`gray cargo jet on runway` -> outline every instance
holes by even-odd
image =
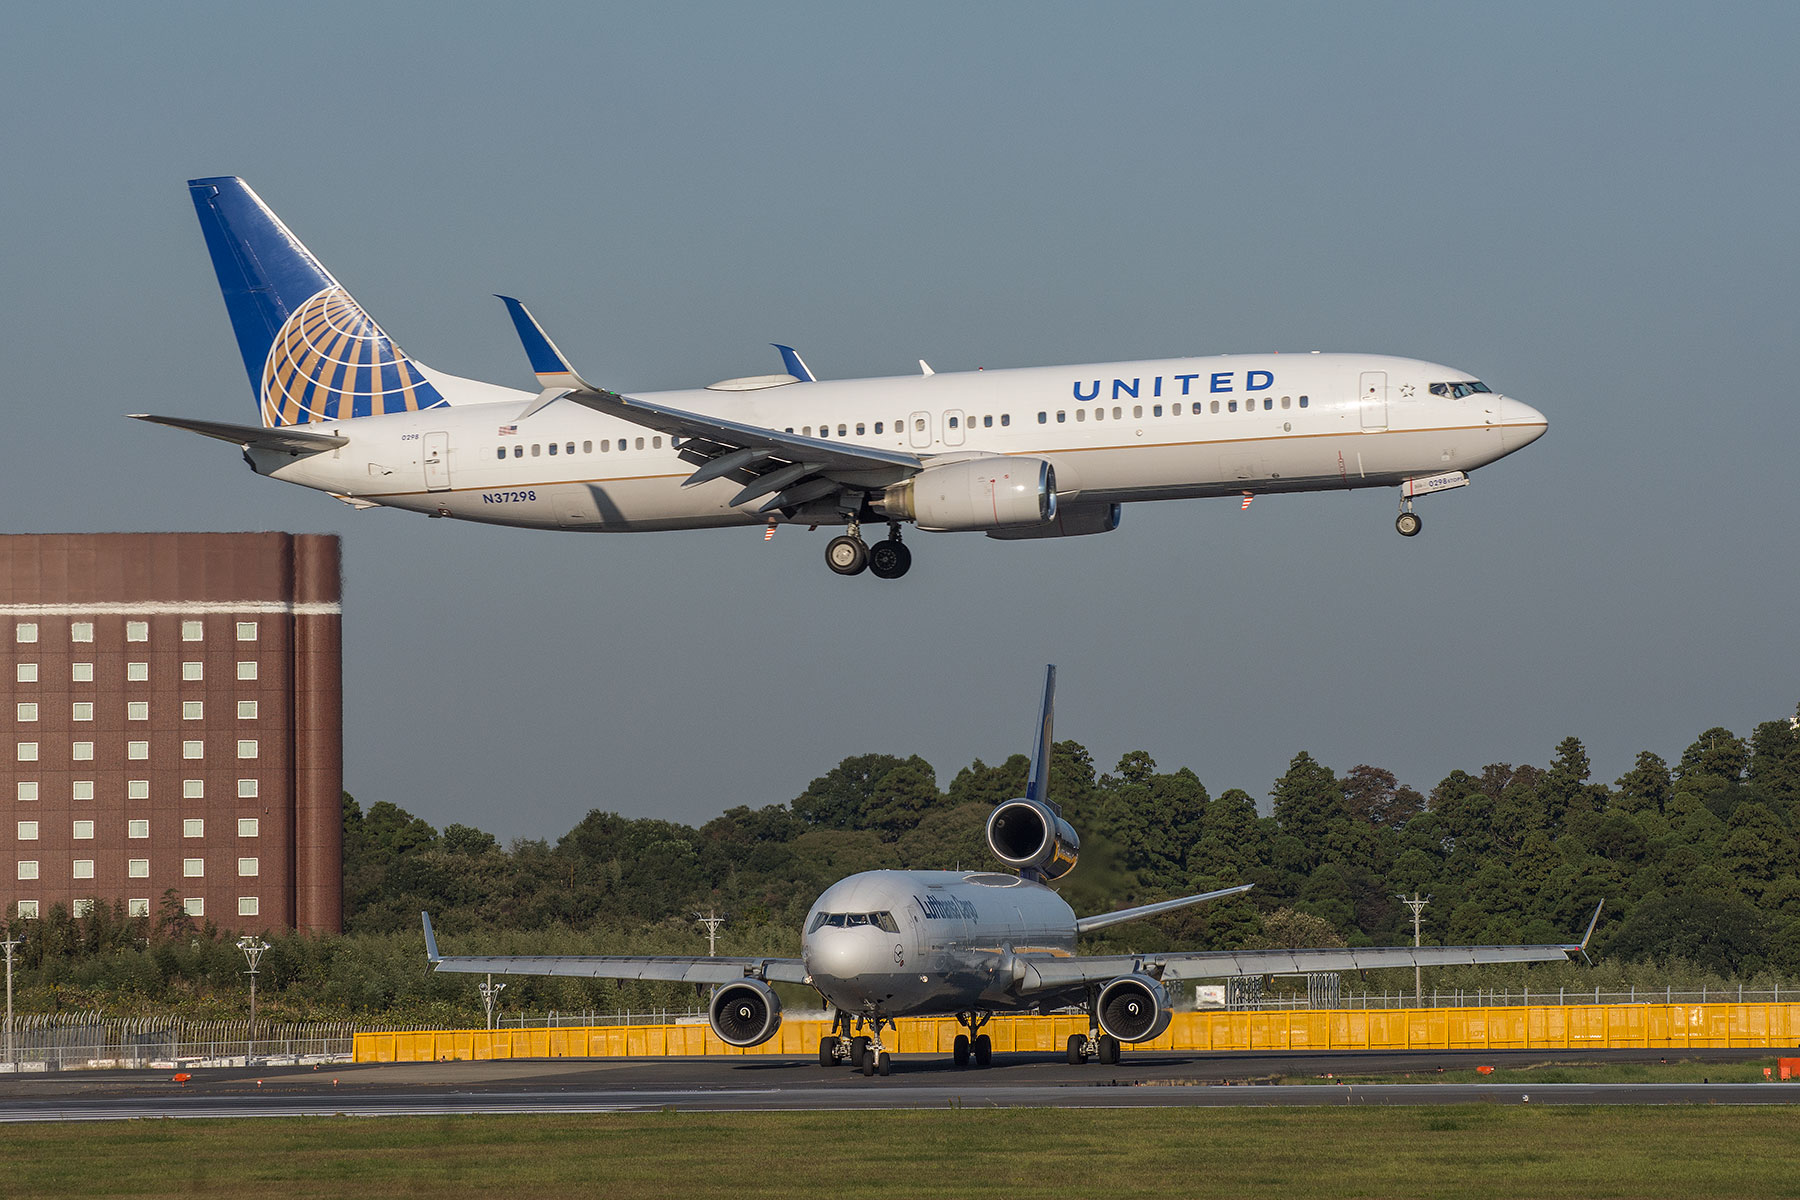
[[[770,983],[805,984],[815,989],[835,1011],[832,1033],[818,1045],[820,1065],[846,1062],[866,1075],[889,1074],[890,1058],[881,1034],[897,1017],[953,1014],[967,1030],[953,1044],[956,1066],[988,1066],[992,1043],[979,1029],[994,1012],[1086,1008],[1091,1030],[1068,1039],[1069,1062],[1118,1062],[1121,1044],[1148,1042],[1166,1030],[1172,1016],[1168,982],[1288,973],[1529,961],[1562,961],[1585,950],[1599,910],[1580,943],[1561,945],[1240,950],[1089,956],[1075,953],[1081,933],[1245,892],[1245,885],[1079,918],[1049,885],[1076,865],[1079,840],[1048,795],[1055,666],[1046,675],[1026,795],[996,806],[986,832],[993,853],[1018,873],[883,870],[858,873],[831,886],[818,898],[805,921],[801,959],[638,956],[450,956],[440,955],[428,914],[422,914],[428,961],[438,971],[657,980],[715,985],[709,1009],[710,1027],[726,1044],[756,1046],[778,1032],[782,1006]]]

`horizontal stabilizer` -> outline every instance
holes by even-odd
[[[1094,930],[1244,893],[1252,889],[1254,885],[1246,884],[1228,888],[1078,919],[1076,927],[1078,933],[1085,933]]]
[[[343,436],[308,431],[292,426],[265,427],[147,414],[127,414],[135,419],[180,429],[242,446],[298,454],[317,453],[346,445],[351,440]]]

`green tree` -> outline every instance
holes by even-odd
[[[1662,812],[1672,796],[1671,774],[1664,760],[1652,752],[1642,751],[1637,756],[1633,770],[1620,777],[1616,784],[1617,789],[1613,801],[1614,806],[1626,812]]]

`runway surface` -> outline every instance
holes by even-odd
[[[922,1109],[957,1107],[1156,1107],[1504,1104],[1800,1104],[1800,1083],[1465,1084],[1428,1082],[1441,1070],[1524,1066],[1555,1061],[1654,1062],[1662,1058],[1721,1063],[1772,1059],[1779,1051],[1740,1049],[1685,1051],[1605,1051],[1576,1055],[1529,1052],[1436,1052],[1188,1057],[1169,1055],[1128,1056],[1119,1066],[1072,1066],[1044,1055],[1005,1055],[987,1070],[954,1070],[943,1057],[896,1060],[892,1076],[869,1078],[807,1060],[776,1058],[540,1060],[195,1071],[179,1084],[170,1072],[114,1071],[12,1077],[0,1082],[0,1122],[292,1116],[379,1116],[496,1113],[556,1113]],[[1418,1083],[1275,1083],[1270,1080],[1410,1072]]]

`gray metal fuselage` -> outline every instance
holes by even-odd
[[[1082,998],[1085,988],[1071,988],[1067,996],[1038,990],[1021,993],[1029,972],[1019,954],[1073,955],[1076,942],[1076,918],[1070,907],[1050,887],[1012,875],[961,871],[871,871],[848,877],[824,891],[809,912],[802,937],[802,957],[813,986],[838,1010],[855,1014],[876,1012],[889,1017],[1058,1006]],[[822,916],[870,917],[889,913],[897,929],[889,931],[872,922],[844,926],[820,923]]]

